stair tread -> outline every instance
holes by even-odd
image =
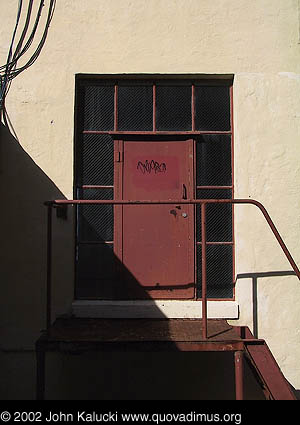
[[[106,319],[58,318],[50,329],[48,340],[65,341],[97,341],[101,342],[160,341],[165,341],[198,342],[203,341],[202,336],[202,319]],[[241,339],[234,330],[225,320],[219,319],[208,319],[208,338],[210,342],[217,341],[241,341]]]

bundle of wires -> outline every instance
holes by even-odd
[[[18,67],[18,62],[23,55],[29,50],[35,38],[44,5],[44,0],[40,0],[35,19],[31,32],[25,43],[26,35],[30,24],[34,0],[29,0],[28,4],[26,17],[23,28],[15,48],[14,49],[16,35],[22,13],[23,4],[23,0],[19,0],[16,22],[12,37],[8,54],[7,60],[5,65],[0,66],[0,112],[5,123],[7,116],[5,105],[5,99],[9,91],[12,80],[19,74],[31,66],[37,59],[43,47],[47,37],[49,27],[54,13],[56,0],[49,0],[48,12],[43,32],[38,45],[33,53],[23,66]]]

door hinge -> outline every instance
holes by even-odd
[[[123,162],[123,152],[121,151],[117,151],[115,154],[115,162]]]

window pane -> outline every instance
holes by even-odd
[[[196,176],[197,174],[197,185],[202,186],[228,186],[232,184],[231,159],[231,136],[227,135],[203,135],[197,139],[196,147],[197,165]]]
[[[206,247],[207,261],[207,298],[233,298],[233,246],[217,245],[209,245]],[[197,244],[197,297],[201,299],[202,293],[201,277],[202,279],[201,261],[202,257],[201,252],[201,246]]]
[[[78,208],[78,238],[80,242],[87,241],[113,241],[113,227],[114,223],[113,216],[113,205],[80,205]],[[113,189],[88,189],[86,190],[80,190],[80,199],[91,200],[98,200],[96,199],[108,200],[113,199]]]
[[[173,131],[177,130],[186,131],[192,129],[191,109],[191,85],[176,85],[157,85],[156,90],[156,126],[159,131]]]
[[[206,234],[208,242],[232,242],[233,238],[232,231],[232,204],[210,204],[206,206]],[[233,196],[231,190],[208,190],[204,189],[202,190],[197,190],[197,199],[229,199]],[[197,241],[201,243],[201,208],[198,204],[196,210],[197,215],[196,220],[196,229]]]
[[[196,130],[221,131],[230,131],[230,96],[229,87],[217,86],[200,86],[195,88],[195,126]]]
[[[114,165],[113,161],[114,141],[109,135],[89,134],[84,134],[81,139],[82,143],[78,148],[77,158],[78,158],[78,178],[77,185],[113,185],[114,181]]]
[[[142,85],[119,85],[118,90],[118,129],[122,131],[153,131],[153,90],[152,85],[147,85]]]
[[[84,116],[83,123],[83,130],[93,130],[104,131],[113,130],[114,126],[114,86],[103,85],[90,85],[82,87],[84,100],[83,101]]]

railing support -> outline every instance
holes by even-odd
[[[243,352],[241,351],[237,351],[234,353],[235,373],[235,386],[236,400],[243,400]]]
[[[44,202],[48,209],[47,222],[47,291],[47,329],[48,334],[51,324],[51,310],[52,276],[52,211],[53,207],[72,205],[80,205],[84,204],[89,205],[109,204],[114,205],[133,205],[137,204],[141,205],[158,204],[186,204],[201,205],[201,221],[202,243],[202,264],[201,268],[202,272],[202,319],[203,323],[202,334],[203,339],[207,339],[207,281],[206,236],[206,204],[252,204],[260,209],[286,257],[290,263],[297,277],[300,281],[300,272],[292,256],[288,250],[279,233],[268,213],[262,204],[258,201],[246,199],[196,199],[184,200],[180,200],[176,201],[146,200],[137,201],[125,200],[57,200]]]
[[[36,347],[36,400],[44,400],[45,394],[45,360],[46,352],[44,348],[39,344],[37,342]]]
[[[51,306],[52,284],[52,205],[47,204],[47,209],[47,275],[46,286],[47,298],[46,321],[46,329],[48,334],[51,324]]]
[[[202,338],[207,340],[207,274],[206,276],[207,271],[206,250],[206,204],[201,202],[201,238],[202,246],[201,244],[202,250]]]
[[[278,242],[281,248],[290,264],[298,278],[300,281],[300,272],[298,267],[293,259],[293,258],[283,240],[281,236],[271,218],[269,214],[265,208],[260,202],[252,200],[252,202],[251,203],[259,208],[264,216],[270,228]]]

